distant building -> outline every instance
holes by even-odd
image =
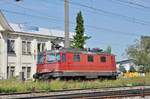
[[[38,52],[44,51],[45,50],[49,50],[53,49],[53,47],[51,41],[53,41],[58,44],[62,46],[64,46],[64,31],[61,31],[50,29],[41,28],[37,27],[32,27],[34,26],[29,27],[24,25],[14,24],[9,24],[1,12],[0,13],[0,77],[2,77],[4,79],[11,78],[15,76],[18,76],[20,72],[24,72],[24,75],[26,79],[28,79],[32,78],[32,76],[36,71],[37,56]],[[70,33],[70,41],[72,41],[73,35],[73,33]]]
[[[132,64],[135,68],[134,60],[135,61],[134,59],[126,59],[124,60],[123,60],[116,62],[117,71],[120,72],[119,69],[120,64],[122,64],[122,67],[123,65],[128,73],[129,70],[131,65],[132,67]],[[136,67],[135,69],[137,69]]]

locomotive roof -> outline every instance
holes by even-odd
[[[40,53],[51,52],[64,52],[73,53],[86,54],[94,54],[105,55],[114,56],[116,55],[112,54],[102,51],[97,51],[84,49],[72,49],[68,48],[66,49],[52,50],[50,50],[42,52]]]

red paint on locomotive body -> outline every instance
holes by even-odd
[[[98,74],[95,76],[101,76],[105,75],[109,76],[113,75],[117,76],[116,71],[115,56],[112,54],[110,54],[102,52],[95,52],[79,50],[67,49],[63,49],[59,50],[47,51],[39,54],[37,67],[37,71],[38,73],[55,72],[62,72],[62,74],[60,76],[64,75],[69,76],[73,75],[70,73],[77,73],[73,76],[77,75],[84,76],[84,72],[88,73],[92,73],[96,72]],[[67,74],[63,74],[63,72],[65,73]],[[110,73],[109,75],[106,73]],[[79,73],[83,72],[82,73],[82,74]]]

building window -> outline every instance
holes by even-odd
[[[93,62],[94,60],[93,61],[93,56],[92,55],[88,55],[88,62]]]
[[[23,68],[22,66],[23,78],[27,79],[30,78],[31,74],[31,67],[28,67],[24,66]]]
[[[8,52],[13,53],[15,52],[15,50],[14,46],[15,40],[8,40],[7,43],[7,48]]]
[[[46,51],[45,50],[45,43],[39,43],[37,44],[38,52]]]
[[[7,69],[7,78],[10,79],[14,77],[15,75],[15,67],[13,66],[8,66]]]
[[[27,78],[30,78],[31,68],[32,67],[27,67]]]
[[[73,58],[74,61],[80,61],[80,55],[74,55]]]
[[[22,53],[25,54],[31,54],[31,42],[27,41],[22,41]]]
[[[62,54],[62,61],[65,62],[66,62],[66,55],[64,54]]]
[[[107,57],[103,56],[101,57],[100,58],[101,63],[102,62],[106,62],[106,58]]]
[[[31,42],[27,42],[27,52],[31,52]]]
[[[23,41],[22,42],[22,53],[25,53],[25,43],[27,42]]]
[[[22,74],[23,78],[26,78],[25,74],[26,76],[26,67],[22,67],[22,71],[23,75]]]

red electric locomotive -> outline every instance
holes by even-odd
[[[116,68],[115,60],[115,56],[112,54],[105,53],[101,51],[92,51],[86,50],[68,49],[61,49],[59,50],[53,50],[40,53],[39,54],[38,56],[37,73],[32,76],[36,79],[43,79],[68,78],[107,78],[111,78],[115,79],[117,75]]]

